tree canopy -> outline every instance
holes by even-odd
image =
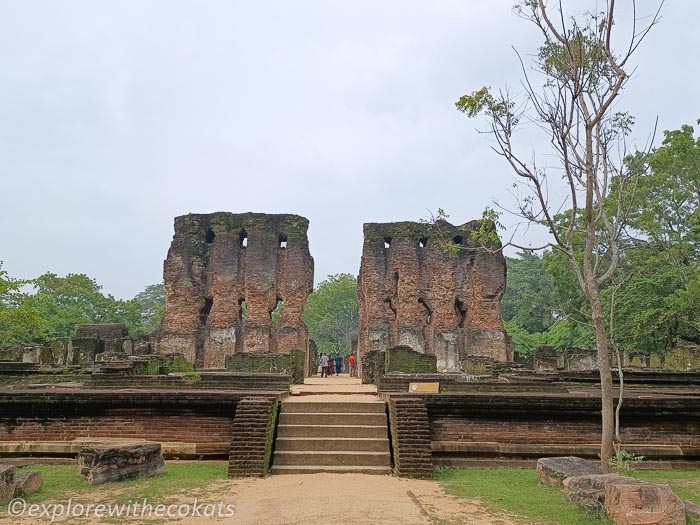
[[[349,354],[352,348],[352,341],[357,335],[358,325],[357,279],[349,274],[337,274],[330,276],[318,285],[307,300],[303,318],[309,329],[310,338],[315,341],[319,352]]]
[[[31,280],[20,280],[9,277],[0,264],[0,345],[24,343],[40,343],[53,338],[74,336],[74,325],[84,323],[124,323],[133,336],[152,332],[159,324],[164,302],[164,291],[161,284],[149,286],[134,299],[120,300],[102,292],[102,287],[93,279],[83,274],[69,274],[64,277],[49,272]]]

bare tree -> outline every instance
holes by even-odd
[[[595,337],[601,385],[602,420],[601,461],[606,470],[613,453],[614,424],[613,389],[609,354],[611,340],[600,292],[615,276],[621,256],[621,238],[624,234],[636,183],[641,172],[625,160],[627,153],[626,140],[633,124],[632,117],[614,108],[633,72],[630,59],[643,39],[658,21],[662,2],[641,26],[634,0],[626,1],[631,19],[626,26],[618,23],[615,0],[593,3],[605,9],[573,15],[565,12],[562,1],[523,0],[515,8],[516,13],[536,26],[544,40],[534,60],[534,67],[529,71],[518,53],[524,76],[522,96],[516,98],[508,91],[493,93],[486,87],[460,98],[456,107],[471,117],[484,114],[490,127],[487,132],[496,140],[493,149],[504,158],[515,174],[519,193],[516,214],[529,223],[543,226],[550,232],[550,241],[538,249],[551,248],[566,255],[590,308],[590,317]],[[543,132],[547,140],[546,152],[523,154],[518,130],[526,126]],[[621,31],[629,31],[622,47],[618,42]]]

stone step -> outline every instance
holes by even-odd
[[[321,402],[315,401],[309,402],[301,401],[286,401],[281,404],[281,413],[377,413],[386,414],[386,404],[380,401],[366,402],[351,401],[353,402],[331,401]]]
[[[330,450],[349,451],[353,451],[389,452],[389,441],[387,437],[381,438],[321,438],[289,437],[279,438],[276,441],[276,450],[283,451],[326,451]]]
[[[271,474],[303,474],[326,473],[345,473],[366,474],[387,475],[391,474],[391,468],[384,466],[340,466],[318,465],[273,465],[270,471]]]
[[[278,438],[291,437],[324,438],[332,437],[343,438],[387,438],[388,434],[387,424],[381,425],[301,425],[279,424],[277,431]]]
[[[290,465],[297,465],[360,466],[390,466],[390,454],[388,452],[356,452],[334,451],[323,452],[309,451],[275,451],[273,462],[275,466]]]
[[[296,413],[282,412],[279,417],[279,424],[282,425],[376,425],[387,425],[387,418],[385,413],[317,413],[308,412]]]

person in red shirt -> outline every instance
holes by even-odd
[[[349,359],[350,376],[353,377],[357,377],[356,359],[354,355],[355,354],[350,354]]]

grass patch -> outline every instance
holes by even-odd
[[[523,518],[527,522],[535,524],[588,525],[597,525],[610,524],[610,522],[586,515],[567,501],[562,491],[551,486],[540,484],[534,469],[501,468],[495,469],[457,469],[445,468],[436,470],[436,478],[448,493],[465,498],[479,498],[486,507],[496,510],[504,510]]]
[[[664,484],[668,484],[670,487],[681,499],[688,500],[696,504],[700,505],[700,470],[693,470],[691,471],[635,471],[631,474],[636,478],[655,483]]]
[[[157,476],[101,485],[93,487],[77,474],[77,468],[73,465],[56,465],[52,466],[38,465],[27,467],[28,470],[37,470],[43,472],[44,484],[41,490],[27,497],[27,502],[42,502],[65,499],[69,497],[80,499],[82,495],[91,502],[125,503],[145,499],[165,503],[176,495],[185,492],[195,498],[205,490],[205,486],[208,482],[227,478],[227,466],[222,463],[179,463],[177,464],[166,464],[166,472]]]

